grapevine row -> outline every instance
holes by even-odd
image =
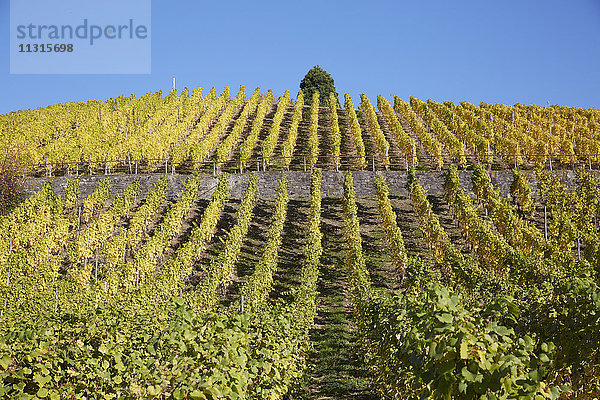
[[[349,125],[350,131],[352,135],[356,149],[358,158],[358,166],[361,168],[365,168],[367,164],[365,157],[366,156],[364,144],[362,136],[362,131],[356,115],[355,108],[351,98],[349,94],[345,94],[345,102],[344,106],[346,110],[349,121]]]
[[[264,119],[273,101],[273,95],[271,90],[269,90],[268,94],[262,101],[258,107],[256,115],[250,132],[243,143],[240,146],[239,153],[241,168],[245,168],[247,161],[251,156],[258,139],[259,133],[263,124]]]
[[[407,255],[401,231],[396,222],[397,214],[393,211],[389,197],[389,189],[384,179],[381,175],[377,175],[374,182],[378,199],[379,212],[383,222],[383,227],[388,241],[393,262],[396,269],[404,276],[404,273],[407,261]]]
[[[319,92],[317,91],[313,93],[310,114],[310,120],[308,140],[308,144],[310,167],[313,168],[317,161],[319,152],[318,137],[319,106]]]
[[[291,124],[287,138],[284,142],[282,148],[282,153],[284,165],[285,169],[289,168],[294,151],[298,135],[298,130],[299,124],[302,120],[302,112],[304,105],[304,98],[303,93],[304,92],[300,91],[297,98],[294,108]]]
[[[210,203],[203,212],[201,219],[200,224],[195,226],[190,233],[189,238],[183,245],[179,247],[173,256],[167,260],[160,276],[157,281],[163,283],[165,279],[169,279],[168,289],[181,288],[193,271],[194,264],[201,259],[206,248],[216,232],[216,227],[222,215],[229,193],[229,174],[224,174],[219,177],[219,182],[215,192],[213,192]]]
[[[224,162],[230,157],[234,147],[237,144],[246,125],[246,122],[250,114],[256,110],[259,102],[260,88],[257,87],[252,95],[245,105],[231,132],[217,147],[217,162]]]
[[[539,255],[544,252],[546,245],[544,237],[535,226],[527,223],[518,217],[514,212],[511,206],[506,199],[501,198],[498,190],[493,186],[489,177],[481,165],[476,165],[472,177],[474,193],[482,200],[487,207],[491,218],[499,234],[503,236],[510,245],[521,250],[524,254]]]
[[[267,235],[267,240],[261,251],[261,257],[252,274],[243,285],[240,291],[243,296],[247,299],[248,303],[251,308],[260,308],[266,301],[267,297],[271,291],[273,283],[273,275],[277,268],[279,247],[281,246],[281,237],[286,217],[289,198],[287,191],[288,179],[284,176],[279,180],[278,193],[275,203],[275,211],[272,222]]]
[[[375,143],[379,152],[380,159],[386,167],[389,165],[389,148],[390,146],[384,134],[379,125],[375,111],[369,99],[365,94],[361,94],[361,109],[366,118],[369,129],[375,140]]]
[[[404,155],[409,156],[409,165],[412,166],[417,164],[416,148],[416,143],[404,130],[398,118],[390,104],[383,96],[378,95],[377,98],[378,108],[383,114],[388,124],[391,128],[393,134]]]
[[[77,237],[71,244],[69,251],[69,260],[71,264],[70,272],[74,279],[83,287],[88,287],[92,270],[92,263],[87,261],[95,254],[97,263],[99,252],[107,241],[111,238],[119,222],[129,211],[135,202],[140,193],[140,184],[138,179],[126,188],[122,196],[116,197],[111,206],[107,211],[101,214],[81,233]],[[84,265],[79,265],[83,259]]]
[[[458,156],[459,162],[458,160],[459,165],[466,165],[465,151],[464,144],[460,142],[452,132],[436,117],[435,113],[430,110],[427,104],[418,99],[411,96],[410,99],[410,104],[412,108],[422,119],[426,121],[438,140],[442,142],[451,155]]]
[[[394,108],[397,113],[402,115],[406,118],[412,129],[417,135],[417,136],[429,154],[434,157],[437,167],[441,168],[443,161],[441,157],[441,146],[439,142],[431,136],[410,105],[398,97],[394,95]]]
[[[211,261],[200,283],[196,286],[194,296],[198,308],[202,310],[210,310],[218,303],[218,296],[217,289],[228,284],[239,256],[244,239],[247,233],[257,199],[258,189],[256,176],[252,173],[249,177],[248,186],[242,196],[241,204],[238,210],[236,223],[227,233],[223,249],[216,258]]]
[[[334,93],[330,93],[329,100],[330,121],[332,134],[332,154],[337,171],[340,166],[340,156],[341,134],[338,121],[337,106],[337,99]]]
[[[278,141],[280,130],[281,123],[283,119],[286,110],[290,102],[289,94],[289,90],[286,90],[283,97],[279,99],[273,121],[267,136],[262,144],[262,155],[264,159],[266,164],[270,164],[270,158],[274,151]]]
[[[228,103],[215,124],[199,143],[194,144],[190,151],[192,159],[195,168],[200,168],[202,163],[219,142],[223,132],[230,123],[234,114],[239,108],[244,101],[245,97],[245,90],[244,86],[241,86],[239,91],[235,98]]]
[[[126,263],[124,272],[128,279],[124,284],[131,285],[134,281],[137,283],[142,282],[148,279],[158,266],[164,255],[164,250],[169,248],[172,240],[176,237],[180,230],[183,222],[183,218],[188,214],[200,190],[198,176],[191,176],[185,183],[185,188],[177,202],[171,205],[161,223],[155,229],[153,233],[135,254],[134,261]]]

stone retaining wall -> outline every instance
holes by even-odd
[[[99,180],[106,178],[114,185],[113,194],[122,193],[125,187],[136,179],[140,179],[142,193],[143,197],[163,174],[140,174],[138,175],[80,175],[80,188],[82,197],[89,195],[95,188]],[[379,172],[365,171],[354,171],[353,176],[357,196],[376,196],[373,181],[374,174],[379,173],[385,176],[390,190],[390,195],[407,195],[406,185],[407,179],[407,173],[402,171],[383,171]],[[287,173],[289,181],[288,190],[290,198],[299,199],[309,197],[310,185],[310,172],[292,171]],[[322,188],[323,197],[342,197],[344,172],[323,171]],[[277,171],[256,172],[260,196],[267,198],[276,197],[278,181],[283,173]],[[74,177],[57,177],[53,178],[31,178],[25,182],[25,191],[29,196],[35,193],[45,181],[51,181],[56,193],[62,195],[69,179]],[[417,174],[424,188],[431,194],[443,194],[444,172],[418,172]],[[492,183],[498,187],[503,195],[508,196],[512,179],[512,171],[490,171]],[[232,198],[239,198],[245,189],[248,178],[248,174],[231,174],[230,179],[230,192]],[[168,175],[170,191],[168,195],[173,198],[177,198],[183,189],[183,185],[188,175]],[[203,175],[200,183],[203,188],[200,198],[209,198],[216,187],[218,180],[211,175]],[[564,184],[571,188],[575,186],[575,173],[571,171],[556,171]],[[472,192],[471,171],[458,171],[460,181],[465,190]],[[536,180],[533,171],[523,172],[532,183],[532,188],[535,194]]]

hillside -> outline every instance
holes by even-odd
[[[357,109],[348,94],[342,109],[304,106],[303,98],[290,99],[288,91],[277,100],[270,91],[264,96],[258,87],[248,99],[244,87],[232,98],[228,86],[221,94],[197,88],[190,94],[187,89],[179,93],[173,91],[163,98],[161,92],[147,94],[138,99],[134,96],[113,98],[105,101],[58,104],[41,109],[20,111],[0,116],[0,144],[18,148],[29,174],[33,176],[80,173],[189,172],[197,170],[208,172],[220,171],[237,172],[248,170],[306,170],[316,166],[326,170],[346,169],[405,170],[413,166],[423,170],[440,169],[452,163],[462,166],[483,163],[494,169],[505,169],[517,166],[531,168],[538,164],[557,169],[570,167],[575,163],[598,167],[599,139],[598,110],[553,106],[479,104],[423,101],[411,97],[408,103],[394,95],[393,104],[379,95],[375,107],[364,94]]]
[[[11,213],[0,218],[0,353],[1,395],[26,398],[356,399],[435,398],[592,398],[600,396],[600,287],[600,240],[598,232],[600,185],[593,170],[598,168],[596,110],[549,107],[457,104],[378,99],[376,110],[364,96],[358,109],[347,95],[344,109],[305,107],[299,99],[241,92],[234,96],[198,90],[182,92],[59,105],[1,115],[2,144],[18,147],[26,168],[26,199]]]

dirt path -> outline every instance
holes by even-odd
[[[282,300],[286,302],[293,301],[290,290],[300,285],[301,274],[301,270],[304,260],[304,247],[306,243],[306,226],[310,209],[310,202],[305,200],[290,200],[288,204],[286,221],[283,229],[281,246],[278,253],[278,264],[277,269],[274,274],[273,290],[270,294],[270,299],[274,301]]]
[[[341,201],[337,199],[324,199],[321,223],[321,229],[323,233],[323,252],[318,290],[318,309],[314,327],[311,332],[311,338],[313,349],[309,356],[307,378],[300,394],[303,399],[337,399],[374,400],[379,398],[372,391],[368,369],[361,359],[361,351],[358,344],[358,336],[352,323],[353,313],[349,295],[349,283],[345,270],[346,256]]]

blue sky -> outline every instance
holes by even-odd
[[[265,91],[271,87],[277,96],[289,88],[295,98],[300,81],[309,68],[318,64],[332,74],[339,94],[350,93],[358,105],[360,93],[365,93],[374,101],[377,94],[388,96],[395,94],[406,99],[411,95],[424,99],[498,103],[551,104],[584,107],[600,107],[600,0],[451,1],[447,0],[417,1],[236,1],[152,0],[152,73],[145,75],[10,75],[9,70],[9,0],[0,0],[0,51],[4,54],[0,71],[0,113],[70,101],[81,101],[170,89],[172,76],[176,76],[178,89],[202,86],[207,90],[214,85],[219,91],[228,84],[234,93],[240,85],[246,85],[248,94],[258,85]]]

